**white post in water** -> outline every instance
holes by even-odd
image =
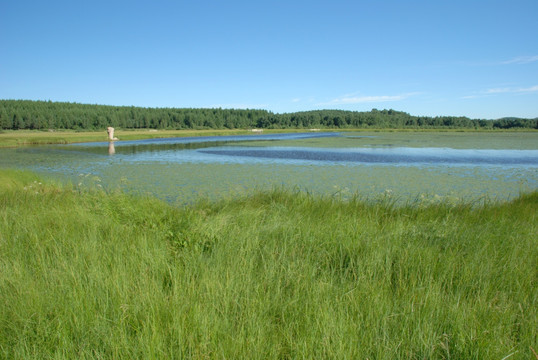
[[[110,141],[118,140],[118,138],[114,137],[114,128],[112,127],[107,127],[108,139]]]

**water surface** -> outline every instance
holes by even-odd
[[[26,168],[72,183],[76,186],[98,186],[107,189],[119,188],[130,192],[149,193],[172,202],[189,203],[200,197],[213,199],[247,194],[254,191],[275,187],[298,189],[333,196],[349,196],[356,193],[369,198],[393,196],[401,200],[450,198],[470,200],[484,198],[512,199],[522,191],[538,190],[538,133],[525,134],[519,148],[512,135],[505,148],[499,148],[500,139],[491,149],[483,147],[473,148],[473,143],[487,144],[487,134],[469,135],[448,134],[452,138],[442,140],[443,134],[398,133],[397,138],[391,133],[355,134],[311,133],[156,139],[32,147],[0,150],[0,166]],[[450,141],[458,144],[457,148],[446,147]],[[436,147],[430,145],[437,142],[445,146]]]

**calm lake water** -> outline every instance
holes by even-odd
[[[421,199],[429,201],[465,199],[471,201],[485,197],[506,200],[524,192],[538,189],[538,133],[504,134],[475,133],[471,136],[467,133],[320,133],[311,133],[179,138],[108,142],[33,147],[13,149],[0,149],[0,166],[26,168],[83,187],[102,187],[108,189],[120,189],[137,193],[149,193],[175,203],[190,203],[202,196],[211,199],[248,194],[254,191],[277,187],[282,187],[344,197],[357,193],[361,196],[371,199],[394,197],[401,201]]]

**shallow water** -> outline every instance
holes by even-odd
[[[281,160],[295,160],[299,163],[306,164],[313,164],[317,162],[332,163],[339,163],[380,164],[406,166],[429,165],[473,165],[477,166],[484,165],[513,166],[538,166],[538,150],[464,150],[445,148],[407,148],[403,147],[393,148],[322,149],[287,147],[257,148],[231,147],[220,147],[222,148],[205,149],[198,152],[203,154],[218,155],[228,159],[234,157],[242,158],[269,159],[276,161]]]
[[[538,148],[534,149],[527,143],[520,150],[515,144],[506,149],[473,149],[471,144],[464,146],[465,141],[460,138],[457,149],[446,147],[416,147],[416,134],[408,134],[410,146],[400,146],[408,140],[405,133],[398,134],[398,142],[391,141],[392,134],[356,135],[348,136],[335,133],[300,133],[292,134],[181,138],[32,147],[0,150],[0,166],[26,168],[81,186],[95,186],[111,189],[119,188],[132,192],[152,194],[172,202],[189,203],[201,197],[213,199],[247,194],[256,190],[279,187],[305,190],[311,192],[346,197],[356,193],[367,198],[395,197],[401,201],[423,199],[430,201],[449,198],[454,200],[463,199],[471,201],[485,197],[503,199],[513,198],[523,191],[538,190]],[[473,141],[487,141],[474,136]]]

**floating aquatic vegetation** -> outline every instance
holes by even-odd
[[[134,193],[148,193],[174,203],[184,204],[195,202],[201,198],[214,199],[247,195],[259,190],[275,188],[288,188],[347,199],[356,196],[370,200],[388,199],[397,202],[421,201],[426,202],[473,200],[485,198],[505,200],[538,188],[538,133],[358,133],[349,135],[309,138],[272,136],[269,141],[246,142],[239,147],[235,138],[233,145],[218,138],[206,139],[191,146],[184,137],[177,146],[173,139],[132,142],[126,145],[118,141],[114,156],[109,156],[105,145],[92,144],[88,145],[46,146],[23,149],[1,149],[0,166],[26,168],[84,187],[122,190]],[[444,145],[452,141],[458,150],[431,147],[434,142]],[[288,148],[282,144],[305,145],[308,140],[310,147]],[[495,151],[484,150],[484,146],[489,143],[496,147]],[[518,151],[516,139],[522,139],[519,143],[523,151]]]

